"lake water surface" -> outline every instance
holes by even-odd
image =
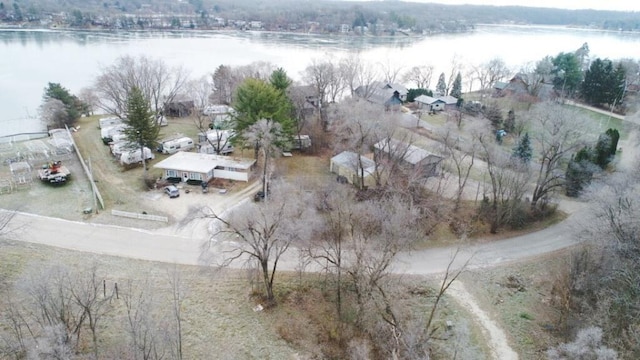
[[[147,32],[125,33],[66,31],[0,30],[0,136],[42,130],[37,110],[42,98],[43,90],[48,82],[59,82],[74,93],[91,84],[103,66],[109,65],[122,55],[145,55],[162,59],[170,65],[180,65],[188,69],[193,77],[209,74],[219,65],[244,65],[256,61],[267,61],[285,69],[292,78],[299,79],[301,71],[314,59],[341,58],[359,52],[365,60],[409,68],[413,66],[430,64],[435,67],[432,87],[441,71],[448,73],[453,58],[466,65],[477,65],[498,56],[516,71],[525,63],[535,62],[545,56],[577,50],[584,42],[589,44],[591,58],[640,58],[640,34],[551,27],[505,26],[477,26],[474,32],[459,34],[446,34],[420,38],[410,37],[379,38],[256,32],[209,32],[157,33]]]

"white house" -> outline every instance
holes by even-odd
[[[441,111],[447,109],[454,109],[457,105],[458,99],[452,96],[441,96],[436,98],[425,95],[421,95],[417,97],[413,100],[419,104],[419,108],[428,110],[429,111]]]
[[[187,152],[179,152],[152,166],[163,170],[163,178],[180,178],[185,182],[189,180],[196,180],[208,182],[212,179],[217,178],[249,182],[251,170],[256,162],[254,159],[239,158],[210,154]]]

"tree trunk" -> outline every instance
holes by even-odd
[[[263,280],[265,285],[265,289],[267,294],[267,301],[269,305],[273,304],[275,303],[275,299],[273,291],[273,286],[271,280],[270,282],[269,270],[268,261],[264,260],[261,260],[261,264],[263,275]]]

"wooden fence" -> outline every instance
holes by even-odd
[[[112,210],[111,213],[112,215],[117,216],[131,218],[135,219],[148,220],[168,223],[168,217],[155,215],[152,215],[140,213],[129,212],[116,210]]]

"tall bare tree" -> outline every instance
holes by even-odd
[[[391,326],[397,326],[398,320],[390,305],[390,299],[385,287],[385,281],[389,274],[396,255],[401,251],[409,249],[419,236],[418,225],[419,213],[416,208],[398,197],[387,197],[385,198],[368,200],[355,204],[348,221],[348,239],[347,248],[350,254],[348,263],[345,270],[351,284],[356,300],[357,307],[356,326],[363,327],[366,323],[367,309],[371,306],[381,309],[379,313]]]
[[[170,103],[181,90],[188,78],[186,71],[180,67],[170,68],[164,61],[143,56],[137,58],[130,56],[124,56],[118,58],[112,65],[103,67],[94,84],[94,90],[99,99],[98,106],[106,112],[121,117],[126,117],[127,103],[132,88],[139,88],[149,103],[153,112],[157,115],[161,114],[166,103]]]
[[[451,60],[450,65],[451,69],[446,85],[446,95],[450,95],[453,85],[457,75],[461,73],[464,69],[464,66],[459,57],[458,54],[454,54]]]
[[[538,162],[538,167],[535,186],[531,201],[533,207],[564,185],[564,172],[562,168],[570,156],[586,141],[585,137],[588,132],[585,121],[581,121],[582,116],[576,111],[557,104],[542,103],[534,107],[527,116],[530,117],[535,130],[532,137],[534,146],[534,157]]]
[[[476,135],[470,141],[461,137],[460,133],[445,125],[439,132],[440,141],[444,147],[446,157],[446,161],[450,163],[455,175],[457,179],[457,187],[454,211],[458,211],[470,175],[473,169],[479,150],[479,146]]]
[[[135,360],[141,359],[144,360],[161,359],[165,357],[167,352],[165,338],[160,322],[158,320],[159,316],[165,317],[168,315],[159,310],[158,302],[154,294],[155,292],[150,283],[149,275],[145,275],[140,281],[129,280],[125,282],[121,292],[121,297],[124,304],[126,316],[126,331],[129,337],[131,351]]]
[[[364,156],[370,152],[373,145],[388,136],[393,130],[394,124],[389,117],[393,115],[382,112],[380,106],[368,102],[357,98],[354,98],[348,101],[344,101],[337,106],[331,121],[332,125],[332,130],[336,137],[335,146],[337,151],[342,151],[346,150],[354,152],[358,155],[356,160],[353,164],[354,170],[357,174],[359,179],[359,186],[364,189],[365,183],[365,175]],[[380,178],[375,178],[377,185],[380,185]]]
[[[355,95],[355,91],[358,87],[362,87],[366,90],[359,95],[364,98],[368,98],[375,89],[370,86],[374,81],[379,81],[380,75],[379,69],[361,58],[359,54],[356,54],[342,59],[339,66],[341,75],[345,84],[345,87],[349,89],[351,96]]]
[[[69,280],[68,288],[72,299],[78,307],[84,311],[92,337],[93,353],[95,358],[99,358],[98,349],[98,327],[100,322],[110,311],[110,304],[112,295],[104,293],[103,284],[104,275],[103,275],[96,264],[86,270],[79,273]]]
[[[391,63],[391,59],[388,58],[383,61],[379,62],[378,65],[382,72],[384,81],[391,84],[396,83],[402,71],[402,67],[395,65]]]
[[[284,184],[273,184],[270,189],[271,200],[263,202],[253,202],[234,209],[223,217],[207,209],[203,209],[204,216],[216,220],[218,226],[211,238],[205,245],[203,249],[203,256],[211,255],[216,256],[212,253],[223,251],[224,259],[213,259],[219,265],[223,266],[239,260],[258,263],[265,292],[265,299],[269,305],[275,304],[276,300],[274,290],[275,278],[279,263],[290,248],[299,242],[308,241],[314,227],[315,217],[313,207],[309,206],[312,202],[305,198],[305,193]],[[215,247],[216,243],[221,243],[222,249]],[[224,245],[228,241],[231,245]]]
[[[485,201],[481,204],[486,207],[483,212],[490,222],[490,233],[496,233],[506,223],[513,221],[517,214],[516,210],[522,206],[522,200],[524,196],[529,179],[529,175],[525,167],[513,169],[522,164],[514,164],[510,156],[497,147],[493,141],[493,137],[485,135],[479,137],[479,141],[482,147],[482,157],[486,161],[487,173],[489,177],[489,197],[485,194]]]
[[[342,299],[343,277],[347,254],[350,218],[353,214],[354,200],[354,191],[348,187],[340,187],[327,189],[318,193],[316,199],[316,207],[319,215],[322,220],[318,228],[318,235],[311,238],[306,252],[324,271],[335,276],[336,305],[338,317],[342,319]]]
[[[415,66],[410,69],[404,73],[403,77],[403,81],[409,83],[413,83],[418,88],[425,89],[429,89],[432,80],[434,68],[432,65],[425,65],[421,66]]]
[[[506,79],[512,72],[501,58],[494,58],[485,63],[471,67],[473,68],[474,78],[480,82],[480,91],[485,91],[489,90],[494,86],[496,82]]]
[[[268,200],[269,196],[269,181],[272,171],[270,159],[278,155],[278,150],[281,146],[284,136],[282,132],[282,128],[280,124],[271,120],[265,119],[261,119],[247,129],[243,135],[244,140],[249,144],[254,144],[258,150],[262,155],[263,162],[262,177],[262,183],[264,200]]]

